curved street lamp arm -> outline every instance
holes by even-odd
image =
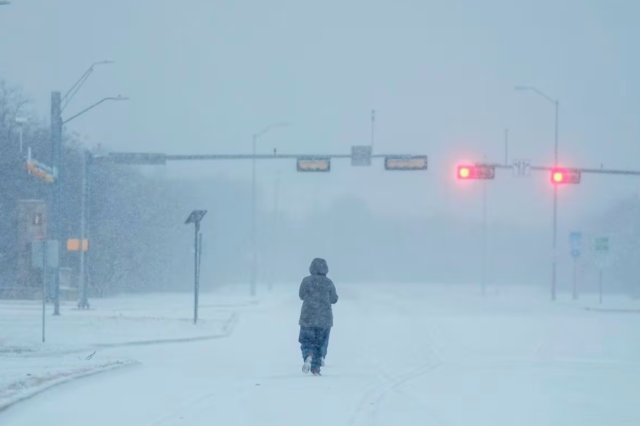
[[[284,122],[279,122],[277,123],[273,123],[264,128],[263,130],[253,135],[256,139],[257,138],[265,134],[274,128],[283,127],[288,127],[289,125],[288,123]]]
[[[531,86],[516,86],[515,89],[521,91],[531,91],[536,93],[540,96],[548,101],[553,104],[555,104],[558,102],[557,100],[552,98],[540,90],[535,87]]]
[[[73,98],[88,79],[94,70],[95,66],[99,65],[108,64],[112,64],[115,62],[108,60],[94,62],[67,92],[61,99],[63,102],[66,101],[62,107],[62,111],[66,108]]]
[[[118,96],[120,97],[106,97],[90,106],[78,113],[68,119],[63,121],[62,123],[63,125],[82,115],[90,110],[107,101],[125,101],[130,99],[127,97]]]

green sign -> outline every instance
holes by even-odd
[[[596,252],[601,253],[607,253],[609,250],[609,238],[607,237],[597,237],[595,240],[595,248]]]

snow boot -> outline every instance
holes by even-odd
[[[304,363],[302,367],[302,372],[306,374],[310,372],[311,368],[312,359],[312,355],[310,353],[305,359]]]
[[[312,374],[315,376],[321,376],[321,374],[319,370],[314,368],[312,371]]]

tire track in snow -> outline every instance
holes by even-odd
[[[399,392],[401,388],[411,382],[429,375],[444,364],[439,354],[439,349],[432,337],[433,331],[429,327],[425,327],[420,335],[428,349],[423,353],[424,359],[403,372],[399,373],[384,373],[378,374],[376,382],[366,388],[363,395],[357,404],[348,424],[352,426],[376,423],[378,411],[386,398],[393,392]],[[394,297],[384,298],[376,298],[373,303],[381,303],[402,316],[408,318],[409,324],[415,324],[409,309],[402,305],[402,301]],[[429,414],[432,420],[442,425],[447,424],[421,403],[422,408]]]

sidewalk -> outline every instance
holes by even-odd
[[[0,300],[0,351],[11,348],[22,351],[25,357],[41,352],[66,352],[88,348],[145,344],[219,337],[226,335],[236,320],[237,312],[254,305],[247,295],[231,290],[205,293],[200,296],[198,323],[193,325],[193,295],[185,293],[126,294],[111,298],[91,300],[91,310],[79,310],[74,302],[63,302],[60,307],[61,316],[53,316],[53,307],[47,304],[45,319],[46,343],[42,345],[42,306],[40,301],[26,301]]]
[[[91,310],[79,310],[74,302],[63,302],[60,307],[61,316],[53,316],[53,307],[47,304],[45,318],[46,343],[42,344],[42,306],[40,301],[0,300],[0,411],[15,403],[59,384],[93,374],[135,364],[134,360],[110,358],[102,355],[103,349],[111,347],[168,343],[220,338],[230,335],[237,320],[238,313],[255,305],[256,300],[251,300],[246,293],[232,288],[200,295],[198,324],[193,324],[193,295],[184,293],[127,294],[111,298],[91,300]]]

